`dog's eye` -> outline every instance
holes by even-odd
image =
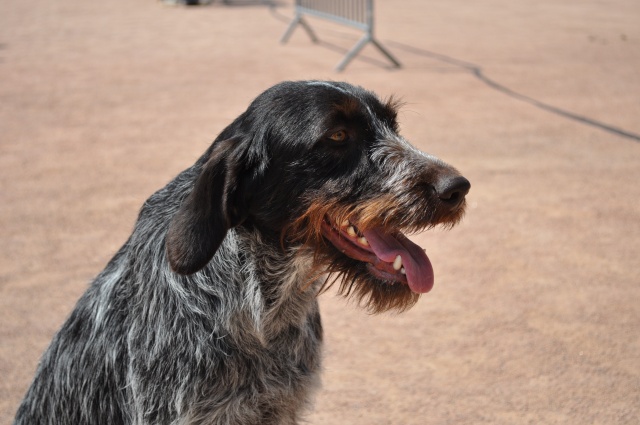
[[[347,138],[347,132],[343,130],[340,130],[333,133],[328,138],[336,142],[344,142]]]

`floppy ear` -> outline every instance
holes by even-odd
[[[220,246],[229,229],[241,223],[246,216],[241,206],[237,204],[237,191],[239,175],[242,166],[237,147],[241,142],[233,139],[215,141],[208,160],[204,164],[191,193],[187,197],[170,223],[166,241],[166,248],[170,266],[175,272],[185,275],[194,273],[206,266]]]

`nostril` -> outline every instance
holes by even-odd
[[[461,176],[457,176],[453,177],[442,178],[435,187],[439,199],[450,204],[455,205],[460,204],[470,189],[470,182],[465,178]]]

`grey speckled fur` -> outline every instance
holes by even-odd
[[[132,236],[95,280],[53,342],[42,360],[35,379],[18,413],[16,424],[181,424],[294,424],[318,381],[322,333],[314,286],[301,293],[296,284],[296,268],[304,267],[305,257],[274,253],[261,242],[259,234],[237,229],[229,232],[209,265],[193,275],[181,276],[171,271],[163,248],[169,220],[194,182],[197,166],[181,175],[166,188],[153,195],[144,205]],[[273,291],[263,291],[265,281]]]

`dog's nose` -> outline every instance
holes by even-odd
[[[443,176],[438,182],[435,187],[436,192],[440,200],[449,205],[452,209],[458,207],[464,199],[470,189],[470,182],[464,177],[456,175],[457,176]]]

